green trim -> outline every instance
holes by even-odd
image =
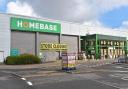
[[[103,35],[99,34],[99,40],[111,40],[109,39],[117,41],[119,41],[117,40],[124,41],[126,40],[126,37],[113,36],[107,35]]]
[[[125,50],[125,54],[127,57],[128,51],[128,43],[126,39],[124,48]]]
[[[99,55],[98,50],[98,34],[96,34],[96,42],[95,40],[96,44],[96,49],[95,47],[96,54],[96,58],[97,60],[99,56],[97,55]]]

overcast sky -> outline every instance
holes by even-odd
[[[73,22],[94,26],[101,26],[113,28],[128,28],[128,0],[0,0],[0,12],[5,13],[12,13],[17,14],[30,16],[47,18]]]

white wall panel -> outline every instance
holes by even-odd
[[[89,30],[87,26],[83,25],[80,25],[79,30],[79,35],[84,36],[88,33]]]
[[[61,33],[64,34],[70,34],[70,24],[66,23],[61,23]]]
[[[10,55],[10,20],[8,15],[0,14],[0,51],[3,51],[4,53],[4,58]]]
[[[79,35],[79,25],[75,24],[70,24],[70,34],[73,35]]]

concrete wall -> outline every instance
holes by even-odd
[[[27,53],[34,54],[35,56],[35,33],[33,32],[28,32],[16,31],[12,31],[11,34],[11,49],[16,48],[20,50],[20,54]]]
[[[3,14],[0,14],[0,51],[3,52],[4,52],[4,58],[5,58],[10,55],[10,23],[9,25],[10,21],[10,20],[8,16]]]

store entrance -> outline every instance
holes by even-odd
[[[100,50],[101,58],[104,59],[110,59],[119,57],[125,55],[124,44],[124,42],[123,41],[119,41],[105,40],[101,40],[100,43]]]
[[[102,59],[110,59],[114,58],[114,54],[113,56],[114,52],[113,54],[114,50],[112,47],[101,47],[100,51],[101,49],[101,55]]]

